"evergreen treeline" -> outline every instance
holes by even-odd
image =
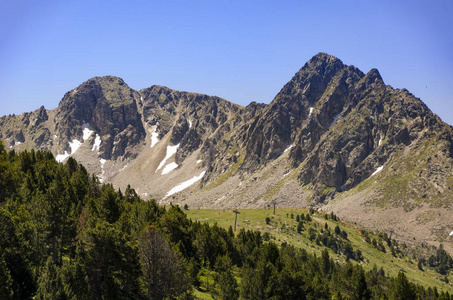
[[[440,245],[435,255],[430,256],[428,260],[428,262],[429,266],[435,268],[437,272],[445,276],[447,272],[453,268],[453,260],[451,256],[444,250],[442,245]]]
[[[274,242],[265,242],[260,232],[242,230],[235,235],[231,227],[227,230],[215,225],[211,226],[190,220],[178,206],[162,207],[154,201],[142,201],[130,186],[123,192],[108,185],[100,185],[96,177],[89,175],[84,167],[71,158],[64,164],[57,163],[51,153],[38,151],[15,153],[7,152],[0,140],[0,299],[194,299],[194,288],[203,289],[218,299],[394,299],[451,299],[449,294],[410,283],[402,272],[395,278],[388,278],[382,269],[375,268],[367,273],[360,265],[349,262],[343,264],[333,261],[326,248],[319,257],[292,246],[278,247]]]

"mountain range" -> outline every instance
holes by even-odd
[[[340,59],[320,52],[306,63],[280,91],[269,105],[253,102],[244,107],[215,96],[179,91],[156,85],[138,91],[130,88],[122,79],[112,76],[92,78],[65,94],[57,108],[49,111],[42,107],[32,112],[0,117],[0,137],[8,148],[17,151],[36,149],[52,151],[57,160],[64,163],[70,155],[80,162],[102,182],[124,190],[129,183],[145,199],[155,199],[162,203],[186,204],[191,208],[245,208],[268,207],[274,203],[281,207],[311,207],[334,212],[342,218],[359,224],[373,231],[388,232],[400,240],[436,243],[450,240],[453,196],[453,129],[436,115],[419,99],[404,89],[395,89],[385,84],[376,68],[364,73],[355,67],[346,65]]]

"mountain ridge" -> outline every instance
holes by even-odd
[[[130,88],[121,78],[112,76],[94,77],[66,93],[56,109],[48,111],[43,107],[31,113],[0,118],[0,136],[12,150],[35,149],[49,150],[62,162],[70,155],[87,166],[88,171],[97,174],[102,181],[124,189],[129,182],[144,198],[154,198],[166,203],[188,204],[193,207],[262,207],[274,202],[290,207],[314,207],[334,211],[343,218],[360,221],[366,227],[391,220],[403,209],[405,217],[400,222],[417,222],[424,234],[399,232],[402,239],[419,238],[434,241],[448,238],[449,228],[442,224],[442,219],[450,215],[451,201],[453,182],[453,129],[432,112],[423,102],[404,89],[395,89],[385,84],[377,69],[372,69],[366,74],[355,67],[346,65],[336,57],[319,52],[301,68],[268,105],[254,102],[244,107],[215,96],[178,91],[157,84],[139,91]],[[170,194],[176,187],[193,183],[181,192]],[[376,211],[368,221],[370,209]],[[382,230],[391,230],[389,225]]]

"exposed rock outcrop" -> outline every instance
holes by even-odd
[[[352,208],[357,216],[369,209],[403,209],[408,212],[428,207],[432,208],[449,207],[453,204],[453,130],[428,109],[424,103],[405,90],[394,89],[385,83],[375,68],[366,74],[354,67],[343,64],[339,59],[321,52],[304,65],[282,89],[269,105],[252,102],[245,108],[214,96],[178,91],[157,85],[138,91],[131,89],[121,78],[110,76],[92,78],[65,94],[57,109],[48,111],[43,107],[33,112],[0,117],[0,137],[9,148],[20,150],[36,148],[52,151],[61,162],[71,155],[86,165],[88,170],[119,187],[129,183],[144,197],[162,199],[176,203],[188,202],[195,206],[226,207],[236,206],[257,207],[276,201],[288,206],[321,206],[338,211],[344,217]],[[181,193],[169,193],[177,186],[190,184],[195,177],[197,183]],[[366,193],[367,197],[356,199],[360,193]]]

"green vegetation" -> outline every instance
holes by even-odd
[[[404,260],[398,244],[387,237],[380,237],[364,231],[360,234],[357,230],[343,223],[335,216],[312,211],[280,209],[275,217],[270,210],[241,210],[238,232],[234,233],[231,224],[231,211],[188,210],[189,218],[179,206],[161,207],[154,201],[143,202],[130,186],[123,192],[108,185],[100,185],[96,177],[89,175],[84,167],[70,157],[65,164],[58,164],[51,153],[38,151],[7,152],[0,140],[0,283],[0,299],[269,299],[414,299],[418,297],[426,299],[450,299],[450,294],[427,286],[429,281],[416,284],[410,267],[404,272],[369,266],[374,256],[383,261],[384,256]],[[428,262],[451,267],[451,259],[442,250]],[[420,265],[428,271],[421,272],[414,264],[414,269],[421,273],[433,272],[429,266]],[[208,219],[203,223],[195,219]],[[386,252],[378,249],[382,244]],[[449,269],[444,267],[445,275]]]
[[[242,164],[244,161],[244,156],[240,156],[237,162],[232,166],[225,172],[221,175],[213,182],[207,185],[207,186],[204,188],[208,190],[216,187],[220,185],[230,178],[234,173]]]
[[[273,197],[277,194],[283,185],[285,181],[285,179],[282,179],[271,189],[263,196],[263,200],[265,201],[272,198]]]
[[[436,254],[429,257],[428,262],[429,266],[436,269],[437,272],[443,275],[446,275],[448,271],[452,269],[453,267],[453,260],[451,256],[447,254],[447,252],[443,249],[442,244],[437,251]],[[420,264],[424,264],[424,261],[420,261]]]
[[[410,156],[403,150],[396,150],[391,160],[387,165],[392,165],[392,172],[386,172],[380,183],[380,189],[381,197],[368,201],[373,204],[384,208],[390,206],[399,207],[403,207],[406,212],[419,208],[428,203],[433,207],[443,207],[447,208],[451,204],[449,188],[445,193],[441,193],[429,179],[425,178],[421,171],[425,170],[428,161],[437,158],[437,154],[438,150],[436,143],[439,137],[439,132],[430,138],[429,142],[418,144]],[[355,190],[362,191],[372,183],[376,178],[370,179],[371,177],[359,185]],[[451,182],[446,178],[446,185],[450,186]]]
[[[448,270],[446,278],[439,273],[435,266],[431,266],[428,262],[431,253],[438,253],[435,249],[424,244],[415,249],[408,247],[404,244],[399,244],[385,233],[373,233],[363,230],[359,230],[337,218],[334,214],[327,214],[311,210],[299,209],[276,209],[276,215],[273,215],[273,210],[270,206],[268,209],[242,209],[238,219],[238,230],[258,230],[271,241],[279,245],[291,245],[297,248],[303,248],[309,253],[320,256],[326,247],[334,261],[344,264],[348,259],[354,263],[360,264],[367,273],[377,269],[388,276],[397,276],[402,269],[409,280],[427,288],[432,287],[452,293],[453,289],[447,282],[451,280]],[[234,223],[234,215],[231,210],[216,210],[204,209],[202,210],[192,210],[187,213],[194,220],[214,224],[227,228]],[[423,267],[423,271],[419,270],[419,266]],[[294,218],[290,219],[293,213]]]

